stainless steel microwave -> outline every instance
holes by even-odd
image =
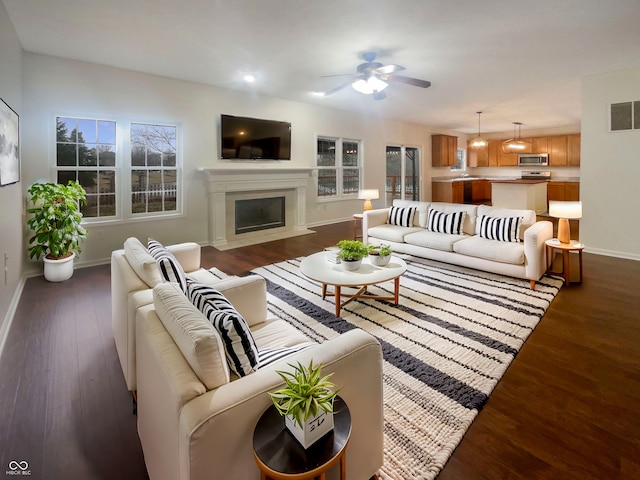
[[[548,159],[548,154],[518,154],[518,166],[545,166],[549,164]]]

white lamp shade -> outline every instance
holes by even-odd
[[[358,195],[358,199],[371,200],[379,199],[379,190],[377,189],[364,189],[359,191]]]
[[[549,215],[556,218],[574,219],[578,219],[582,218],[582,206],[581,201],[549,201]]]

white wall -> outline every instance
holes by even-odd
[[[22,216],[22,189],[24,185],[24,180],[15,184],[0,187],[0,353],[9,323],[17,304],[22,285],[23,259],[25,252],[23,239]],[[0,65],[0,96],[20,117],[20,128],[23,134],[22,81],[22,51],[19,41],[2,2],[0,2]],[[5,254],[7,259],[5,272]]]
[[[202,243],[207,243],[207,202],[204,177],[195,170],[199,167],[233,168],[278,167],[313,167],[315,163],[315,135],[331,135],[363,139],[365,164],[364,187],[384,189],[385,169],[385,146],[389,143],[416,146],[423,148],[423,171],[428,180],[423,182],[423,198],[430,198],[431,129],[424,126],[380,119],[301,103],[262,97],[246,93],[32,53],[24,53],[24,66],[23,179],[26,186],[40,179],[53,180],[53,157],[55,116],[62,115],[95,117],[127,121],[175,121],[183,124],[185,209],[184,218],[89,226],[89,237],[85,243],[79,263],[91,264],[107,261],[112,250],[120,247],[127,236],[152,236],[166,243],[191,240]],[[292,122],[292,162],[233,162],[218,159],[218,125],[221,112]],[[314,225],[350,218],[352,214],[361,210],[363,201],[357,200],[323,203],[316,203],[314,181],[310,178],[307,202],[307,224]],[[40,262],[28,262],[27,269],[31,272],[41,271]],[[381,199],[373,204],[381,207],[385,200]]]
[[[581,187],[581,197],[583,204],[583,217],[580,225],[581,239],[589,251],[640,260],[640,190],[639,186],[640,172],[640,129],[627,131],[609,132],[608,121],[609,103],[640,101],[640,68],[621,71],[583,78],[582,94]]]

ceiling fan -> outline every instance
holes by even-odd
[[[356,74],[351,74],[329,75],[324,77],[345,76],[351,76],[350,80],[324,93],[324,97],[332,95],[349,86],[352,86],[357,91],[364,94],[371,94],[375,100],[381,100],[387,97],[384,90],[389,84],[395,82],[425,88],[430,86],[431,82],[414,78],[398,75],[395,73],[406,69],[403,66],[391,64],[387,65],[375,61],[377,55],[376,52],[364,52],[363,57],[366,62],[358,65]]]

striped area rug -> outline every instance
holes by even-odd
[[[432,479],[437,476],[499,380],[560,289],[563,280],[544,276],[532,292],[527,281],[413,257],[404,257],[409,268],[401,278],[400,301],[398,306],[383,301],[361,300],[351,302],[343,308],[340,318],[336,318],[333,296],[322,301],[320,285],[299,273],[300,258],[259,268],[253,271],[267,280],[269,310],[271,315],[287,320],[311,339],[320,342],[357,327],[366,330],[378,339],[383,349],[384,414],[385,424],[384,464],[380,474],[383,479]],[[392,281],[368,288],[371,293],[392,295],[393,285]]]

